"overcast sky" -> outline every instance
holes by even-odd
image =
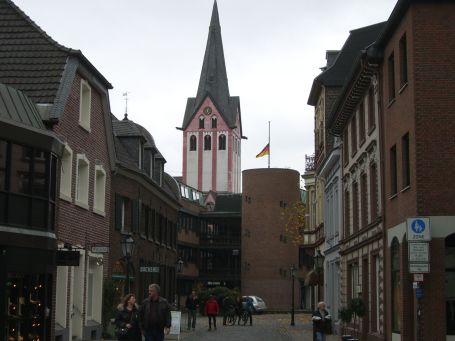
[[[290,167],[303,173],[305,154],[313,154],[313,108],[306,104],[313,78],[320,72],[319,67],[325,65],[325,50],[340,49],[349,34],[349,30],[387,20],[397,0],[218,0],[225,55],[231,95],[240,96],[244,134],[249,138],[243,141],[242,169],[266,167],[267,157],[256,159],[255,155],[267,144],[267,121],[272,121],[271,163],[273,167]],[[51,36],[65,46],[80,50],[115,87],[110,93],[111,111],[119,118],[123,116],[125,104],[122,94],[129,90],[129,118],[147,128],[153,135],[158,147],[167,160],[166,171],[173,175],[181,175],[182,133],[174,128],[181,126],[187,97],[195,97],[207,38],[213,0],[14,0],[16,4]]]

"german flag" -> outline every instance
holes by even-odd
[[[259,158],[270,154],[270,148],[269,144],[267,144],[260,153],[256,155],[256,158]]]

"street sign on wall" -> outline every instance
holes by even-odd
[[[421,217],[417,217],[413,218],[407,218],[407,241],[430,241],[431,239],[430,226],[430,222],[429,218]]]
[[[412,273],[429,273],[430,271],[430,264],[428,263],[409,263],[409,272]]]
[[[94,253],[108,253],[109,251],[109,247],[107,246],[92,246],[91,248],[91,252]]]
[[[427,263],[430,261],[429,248],[429,243],[427,242],[409,242],[408,245],[408,256],[409,262],[423,263]]]
[[[140,272],[143,273],[159,273],[160,271],[159,272],[159,267],[151,267],[143,266],[141,267],[140,268]]]

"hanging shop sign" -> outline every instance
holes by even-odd
[[[58,250],[57,249],[56,256],[56,265],[59,266],[78,266],[80,265],[79,260],[80,262],[80,252],[78,251]]]

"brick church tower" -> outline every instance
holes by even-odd
[[[183,182],[201,191],[212,191],[240,193],[241,189],[241,141],[243,137],[242,132],[240,104],[239,97],[230,96],[224,56],[217,3],[215,1],[212,14],[208,39],[200,79],[196,97],[188,98],[185,114],[181,130],[183,131]]]

